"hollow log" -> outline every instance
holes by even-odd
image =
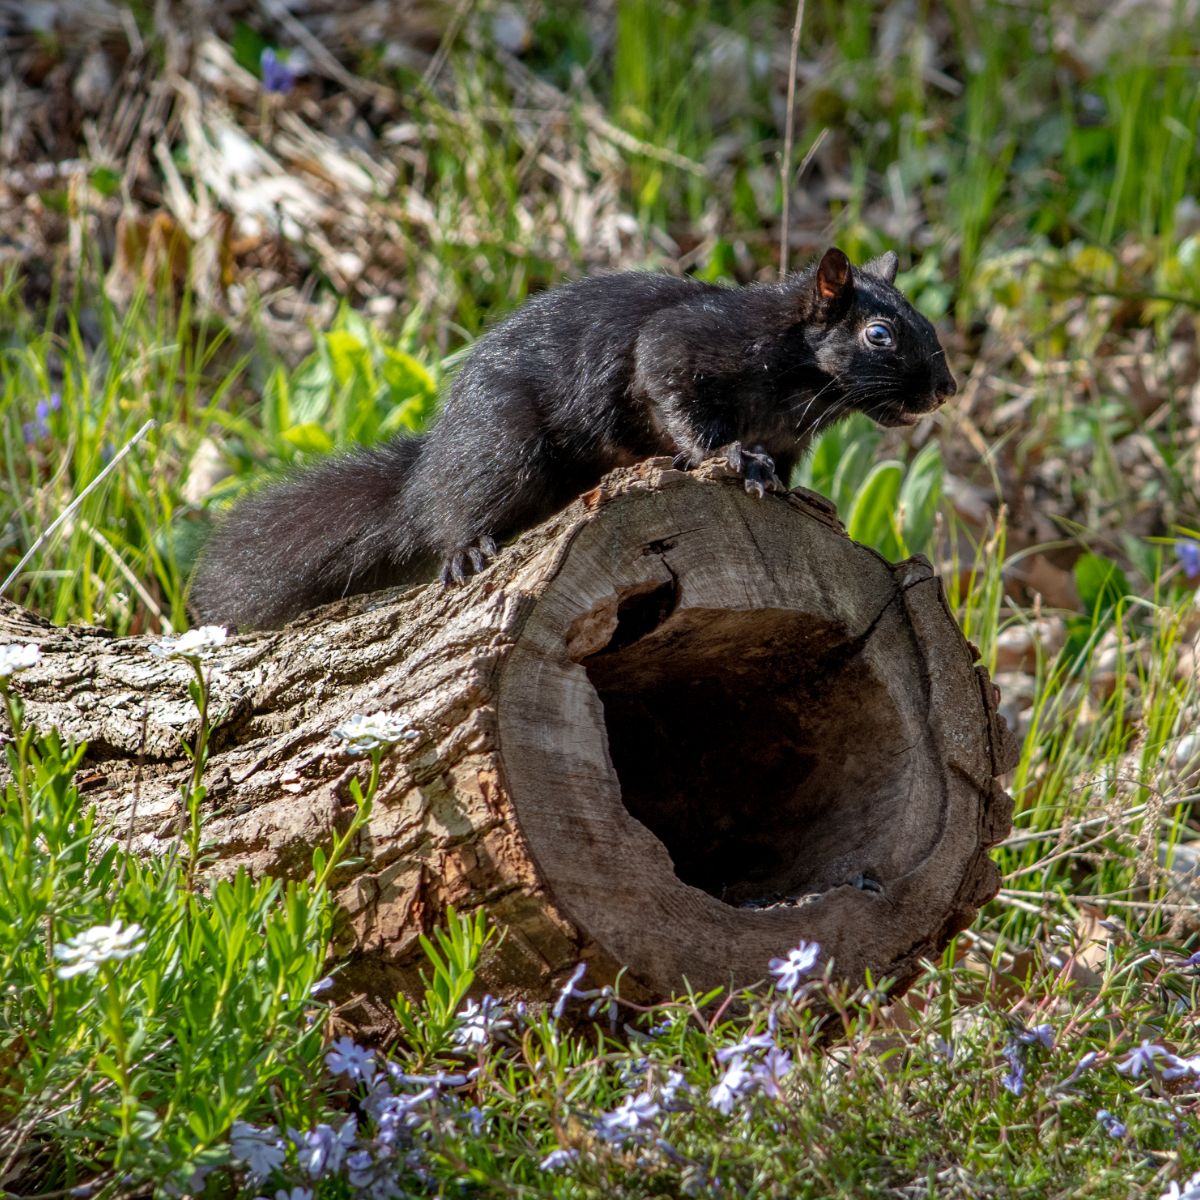
[[[847,537],[827,502],[804,490],[755,500],[717,463],[686,474],[653,460],[615,473],[565,511],[515,541],[487,571],[457,589],[431,585],[350,598],[304,616],[283,631],[236,636],[211,659],[213,735],[204,826],[213,871],[299,876],[354,812],[348,782],[366,770],[336,747],[329,732],[353,713],[401,710],[420,735],[389,750],[372,812],[334,889],[341,916],[335,946],[350,1021],[380,1028],[394,992],[418,987],[419,939],[453,902],[461,911],[483,906],[506,935],[482,965],[481,986],[506,997],[547,1000],[581,959],[595,984],[621,979],[622,995],[652,1001],[691,986],[746,985],[765,976],[769,958],[814,939],[841,978],[892,977],[901,990],[999,886],[987,849],[1008,833],[1012,804],[995,778],[1013,765],[1015,748],[996,709],[994,688],[950,614],[941,585],[923,558],[892,564]],[[98,628],[55,628],[14,605],[0,606],[0,641],[38,641],[42,662],[12,678],[34,724],[89,743],[80,780],[108,831],[145,855],[168,850],[180,829],[179,786],[191,768],[180,747],[197,732],[186,664],[150,656],[147,638],[117,638]]]

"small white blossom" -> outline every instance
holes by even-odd
[[[214,625],[206,625],[188,631],[176,638],[164,638],[148,647],[151,653],[160,658],[203,660],[210,658],[214,651],[224,645],[228,636],[225,627]]]
[[[557,1149],[549,1153],[539,1164],[539,1169],[546,1171],[559,1170],[578,1161],[580,1154],[578,1149],[572,1148],[568,1149]]]
[[[274,1170],[283,1166],[285,1159],[285,1148],[273,1125],[263,1130],[249,1123],[235,1121],[230,1132],[230,1146],[232,1155],[246,1166],[251,1176],[257,1181],[264,1179]]]
[[[1193,1175],[1181,1186],[1179,1182],[1173,1180],[1165,1192],[1161,1194],[1160,1200],[1200,1200],[1200,1171]]]
[[[776,958],[769,961],[769,969],[777,978],[777,986],[783,991],[790,994],[798,987],[803,978],[811,972],[818,961],[820,950],[819,943],[802,941],[783,958]]]
[[[137,942],[144,930],[136,923],[124,929],[119,919],[111,925],[99,925],[83,932],[54,947],[54,956],[64,964],[57,969],[58,978],[66,979],[80,974],[93,972],[105,962],[123,960],[143,950],[146,942]]]
[[[33,643],[21,644],[14,643],[0,645],[0,678],[8,677],[18,671],[29,668],[37,664],[40,659],[40,647]]]
[[[1188,1057],[1182,1057],[1168,1053],[1165,1057],[1165,1064],[1161,1069],[1162,1078],[1166,1081],[1171,1081],[1190,1076],[1200,1076],[1200,1055]]]
[[[572,974],[560,990],[559,995],[552,1009],[552,1017],[556,1020],[561,1018],[570,999],[575,998],[588,998],[593,993],[580,991],[577,987],[587,970],[586,962],[577,965]]]
[[[345,742],[344,750],[353,755],[361,755],[382,746],[404,740],[411,740],[420,736],[403,714],[381,711],[370,715],[354,714],[344,724],[331,730],[331,737],[336,741]]]
[[[451,1035],[456,1046],[465,1047],[487,1045],[497,1033],[512,1027],[512,1021],[505,1017],[502,1005],[492,995],[485,995],[479,1003],[469,1000],[458,1015],[460,1023]]]
[[[734,1059],[721,1078],[709,1093],[709,1102],[712,1107],[726,1116],[732,1111],[735,1101],[754,1089],[758,1085],[743,1058]]]

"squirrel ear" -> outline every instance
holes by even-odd
[[[817,268],[816,289],[819,297],[826,303],[835,302],[847,294],[852,286],[851,266],[848,258],[843,251],[835,247],[826,251]]]
[[[869,261],[861,268],[863,272],[870,274],[890,285],[894,284],[898,268],[898,257],[895,252],[889,251]]]

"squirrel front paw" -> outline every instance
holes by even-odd
[[[473,542],[450,552],[444,561],[439,573],[439,580],[445,586],[461,583],[471,576],[482,571],[497,554],[497,546],[492,536],[484,535]]]
[[[782,492],[786,489],[775,473],[774,460],[761,447],[748,450],[743,447],[740,442],[734,442],[725,448],[725,457],[730,468],[742,476],[746,492],[762,499],[767,491]]]

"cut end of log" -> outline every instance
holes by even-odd
[[[600,517],[579,530],[528,618],[499,683],[500,746],[514,818],[549,889],[574,924],[588,929],[596,954],[662,993],[680,978],[697,987],[747,984],[765,976],[767,961],[801,940],[818,940],[846,978],[888,974],[904,982],[993,894],[999,878],[983,850],[1002,834],[992,818],[996,718],[982,698],[972,655],[946,607],[939,583],[923,559],[892,566],[850,540],[802,496],[763,504],[731,486],[705,495],[706,521],[696,522],[696,482],[659,479],[660,492],[615,498]]]

